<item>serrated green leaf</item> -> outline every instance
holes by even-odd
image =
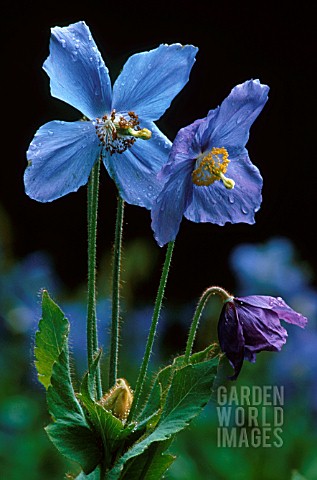
[[[91,473],[102,460],[102,448],[98,442],[95,434],[87,426],[78,424],[77,425],[61,421],[57,421],[47,426],[45,429],[50,439],[62,455],[80,464],[84,472],[87,474]]]
[[[120,476],[120,480],[156,480],[161,479],[163,475],[173,462],[176,457],[172,455],[163,453],[170,445],[171,441],[167,439],[167,441],[153,444],[139,456],[133,458],[126,463],[123,471]]]
[[[217,357],[218,355],[217,348],[219,351],[219,346],[215,344],[211,344],[206,348],[202,351],[196,352],[190,356],[190,363],[194,364],[206,361]],[[184,358],[183,356],[179,358]]]
[[[77,476],[75,480],[100,480],[100,469],[98,466],[93,472],[88,475],[87,475],[83,472],[82,472]]]
[[[61,453],[68,458],[80,464],[85,473],[91,473],[101,461],[103,450],[98,435],[91,429],[85,417],[84,412],[76,396],[72,385],[69,362],[68,343],[69,324],[61,310],[50,298],[47,292],[43,292],[43,315],[41,327],[37,337],[37,358],[40,358],[38,366],[44,375],[47,391],[46,395],[49,412],[54,422],[46,427],[49,438]],[[44,349],[49,349],[49,354],[45,356]],[[50,340],[52,348],[47,347]]]
[[[54,365],[51,380],[51,384],[47,391],[47,402],[49,411],[54,420],[58,420],[67,421],[71,423],[82,425],[87,425],[82,407],[77,399],[72,385],[70,371],[68,351],[68,346],[66,342],[62,351]]]
[[[172,381],[173,376],[175,371],[183,367],[184,359],[184,355],[174,358],[172,364],[160,370],[156,376],[152,386],[151,390],[144,407],[137,419],[139,427],[141,426],[154,415],[164,406],[166,397]],[[214,345],[210,345],[204,350],[193,354],[190,358],[190,363],[194,364],[208,360],[215,355],[215,350]]]
[[[102,460],[103,450],[98,434],[91,429],[87,421],[83,410],[76,397],[71,381],[67,342],[64,348],[54,365],[51,380],[51,384],[47,391],[47,401],[50,413],[55,421],[46,427],[46,431],[50,439],[60,453],[73,461],[78,462],[86,474],[93,471]]]
[[[107,410],[101,405],[92,399],[89,393],[88,380],[90,379],[86,373],[85,380],[82,384],[80,398],[87,412],[88,417],[95,429],[103,445],[104,458],[104,462],[106,466],[110,467],[113,459],[113,455],[121,443],[123,443],[126,436],[130,433],[133,428],[133,425],[125,429],[124,424],[109,411]]]
[[[171,386],[167,396],[163,411],[160,420],[158,427],[165,431],[165,435],[170,429],[172,434],[185,428],[190,420],[196,416],[207,403],[211,397],[212,391],[211,391],[214,379],[216,375],[218,364],[218,359],[211,359],[209,361],[188,365],[175,372]]]
[[[64,347],[69,331],[69,323],[61,310],[53,300],[49,296],[48,292],[44,290],[42,294],[42,317],[39,323],[39,329],[36,334],[34,354],[36,359],[35,364],[38,374],[38,378],[47,390],[50,384],[53,366]]]
[[[180,369],[175,371],[171,385],[167,395],[166,400],[161,417],[154,431],[133,446],[121,457],[113,468],[108,474],[109,480],[116,480],[120,478],[120,475],[127,461],[142,454],[149,446],[155,442],[161,442],[170,438],[178,432],[187,427],[190,421],[197,416],[209,400],[212,394],[211,389],[216,374],[218,363],[218,358],[207,361],[194,364],[190,364]]]

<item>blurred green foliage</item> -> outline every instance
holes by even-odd
[[[65,472],[77,473],[77,467],[62,458],[48,439],[44,429],[49,422],[44,389],[36,379],[33,354],[34,336],[40,316],[37,293],[33,283],[26,278],[26,270],[19,270],[24,259],[15,259],[10,249],[10,230],[4,214],[0,212],[0,287],[0,356],[1,378],[0,401],[0,478],[7,480],[56,480],[65,478]],[[219,424],[216,408],[217,404],[216,395],[199,417],[172,444],[169,451],[178,457],[167,473],[166,478],[176,480],[317,480],[317,391],[315,378],[311,381],[304,376],[305,370],[298,369],[290,372],[290,387],[286,390],[284,410],[283,443],[281,448],[248,447],[232,448],[217,447],[217,428]],[[137,341],[139,336],[144,341],[149,324],[151,308],[138,305],[140,312],[136,312],[133,302],[133,281],[142,283],[157,265],[157,258],[148,245],[142,241],[126,246],[125,253],[124,295],[125,301],[123,312],[125,319],[121,367],[132,384],[136,377],[142,351]],[[162,326],[158,337],[151,369],[158,368],[159,363],[167,364],[171,359],[172,346],[177,344],[177,339],[185,339],[190,321],[197,299],[189,299],[183,310],[169,299],[163,312]],[[259,355],[256,364],[245,363],[242,371],[235,385],[273,385],[283,381],[277,374],[281,367],[276,361],[277,357],[289,365],[294,350],[290,342],[279,354],[263,352]],[[209,303],[204,313],[196,344],[196,349],[201,349],[217,339],[216,326],[221,305],[216,300]],[[232,372],[227,360],[223,359],[218,382],[231,386],[226,377]],[[33,323],[25,322],[18,316],[33,313]],[[104,265],[109,265],[109,254],[101,265],[101,276],[105,281]],[[29,282],[32,288],[22,291],[18,287]],[[302,351],[298,349],[297,354],[300,363]],[[84,309],[85,294],[81,294]],[[63,302],[68,299],[64,291]],[[37,271],[37,281],[42,280]],[[177,346],[174,355],[180,353]],[[295,332],[289,331],[290,338]],[[77,294],[72,292],[72,300]]]

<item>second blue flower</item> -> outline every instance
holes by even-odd
[[[183,215],[189,220],[195,222],[209,222],[224,226],[225,222],[238,223],[254,223],[254,213],[260,208],[261,200],[262,178],[257,168],[251,163],[245,146],[248,140],[250,127],[261,111],[268,98],[268,86],[262,84],[257,80],[251,80],[235,87],[219,107],[209,112],[206,118],[198,120],[179,131],[173,144],[168,162],[159,173],[159,178],[164,186],[152,208],[152,226],[156,240],[161,246],[170,241],[174,240],[178,232]]]

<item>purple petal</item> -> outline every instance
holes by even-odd
[[[287,322],[298,326],[302,328],[306,326],[307,322],[307,318],[295,311],[285,303],[285,301],[281,297],[261,296],[255,295],[253,296],[242,297],[238,299],[244,303],[256,307],[272,310],[278,315],[278,318]]]
[[[218,336],[221,349],[226,355],[235,370],[234,375],[229,379],[235,380],[238,376],[242,367],[245,354],[245,342],[244,335],[241,324],[238,320],[236,311],[235,304],[231,302],[226,302],[223,307],[218,324]]]
[[[224,147],[229,151],[229,156],[234,157],[240,154],[248,140],[250,127],[262,110],[268,98],[269,87],[260,83],[259,80],[250,80],[234,87],[229,95],[218,108],[209,112],[205,122],[198,130],[197,135],[201,144],[206,151],[214,147]]]
[[[277,351],[281,350],[282,346],[286,342],[287,334],[286,330],[281,325],[278,316],[274,311],[262,308],[252,306],[235,298],[235,304],[238,318],[243,330],[246,348],[250,352],[259,352],[264,350],[273,351]]]
[[[172,44],[174,45],[161,45],[157,48],[150,51],[132,55],[127,61],[114,85],[113,92],[113,106],[117,111],[124,112],[133,111],[141,117],[151,120],[158,120],[169,106],[171,102],[188,81],[190,72],[195,60],[195,56],[198,50],[197,48],[189,45]]]
[[[51,95],[66,102],[74,107],[84,114],[87,118],[92,119],[102,116],[106,113],[110,112],[112,92],[111,91],[111,84],[108,72],[87,25],[83,22],[79,22],[65,27],[56,27],[52,29],[50,44],[50,54],[43,66],[50,79]]]
[[[152,207],[152,228],[156,239],[159,245],[162,246],[170,241],[174,240],[178,232],[184,211],[191,200],[193,187],[191,175],[196,157],[198,153],[195,149],[195,143],[193,140],[199,124],[202,120],[197,121],[179,131],[173,143],[168,162],[164,166],[158,176],[162,186],[162,190],[156,201]]]
[[[41,202],[50,202],[71,192],[77,191],[79,187],[87,183],[92,167],[100,155],[99,139],[91,122],[80,121],[70,123],[53,121],[44,125],[38,130],[27,151],[27,157],[29,164],[24,175],[25,191],[32,198]]]
[[[253,224],[255,212],[259,210],[262,198],[261,192],[263,181],[258,169],[252,164],[247,154],[244,154],[230,162],[226,175],[235,181],[234,189],[228,190],[221,181],[215,181],[211,186],[201,186],[193,185],[193,194],[192,201],[188,206],[185,212],[185,217],[194,222],[210,222],[223,226],[226,222],[235,223],[246,223]]]

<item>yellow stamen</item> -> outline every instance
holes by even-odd
[[[224,185],[227,189],[233,189],[235,185],[235,181],[232,179],[225,177],[221,172],[221,180],[223,181]]]
[[[223,147],[219,148],[217,147],[213,147],[212,150],[205,155],[201,155],[197,160],[198,167],[192,172],[192,180],[195,185],[200,186],[208,186],[219,180],[223,180],[224,186],[228,189],[234,188],[235,182],[231,179],[224,176],[226,172],[229,164],[230,163],[228,151]]]
[[[134,130],[133,128],[129,128],[127,131],[128,134],[134,136],[135,138],[139,138],[143,140],[147,140],[151,138],[152,134],[152,133],[149,129],[145,128],[144,128],[140,130]]]

